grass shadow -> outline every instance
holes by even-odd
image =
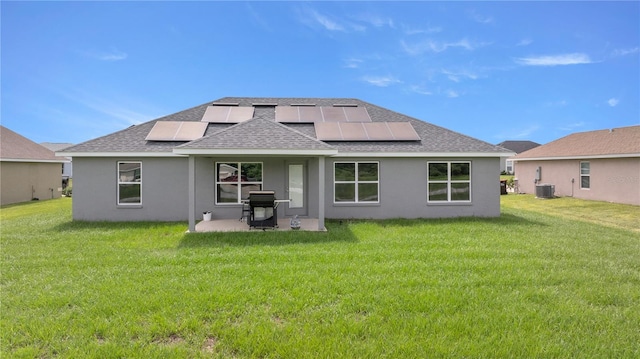
[[[444,225],[479,224],[495,224],[509,226],[549,226],[549,224],[541,221],[537,221],[526,217],[507,213],[503,213],[498,217],[468,217],[446,218],[430,218],[408,219],[402,218],[371,220],[352,219],[336,220],[331,220],[333,222],[346,225],[366,222],[375,223],[381,227],[389,227],[393,226],[404,227],[413,227],[429,225],[436,226]]]
[[[86,221],[73,220],[64,222],[52,227],[51,230],[58,232],[71,232],[91,230],[107,231],[114,230],[130,230],[134,231],[139,230],[147,230],[172,227],[177,226],[182,227],[185,231],[188,226],[186,222],[164,222],[142,221],[121,222],[101,221]]]
[[[327,232],[293,231],[267,231],[245,232],[218,232],[196,233],[185,233],[178,247],[181,248],[214,247],[239,246],[280,246],[296,244],[312,244],[336,242],[358,242],[357,238],[346,225],[340,225],[337,223],[327,222]]]

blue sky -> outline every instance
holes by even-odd
[[[287,97],[355,97],[495,144],[507,140],[532,140],[543,144],[571,133],[640,124],[640,2],[183,2],[1,2],[1,124],[37,142],[65,142],[78,143],[226,96]]]

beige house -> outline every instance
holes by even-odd
[[[0,125],[0,204],[4,205],[14,203],[30,201],[37,198],[41,200],[61,197],[62,185],[61,175],[63,164],[69,160],[55,156],[54,152]]]
[[[545,193],[560,196],[572,196],[578,198],[636,205],[640,205],[640,126],[630,126],[630,127],[575,133],[519,154],[514,157],[519,192],[536,194]]]

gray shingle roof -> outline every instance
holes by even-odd
[[[191,142],[185,144],[177,147],[183,149],[275,149],[298,150],[331,150],[334,148],[325,143],[303,133],[279,123],[261,118],[254,118],[254,119],[223,129],[215,133]]]
[[[270,148],[281,146],[304,146],[308,149],[320,148],[324,146],[336,149],[340,152],[355,153],[399,152],[406,153],[473,153],[502,154],[511,152],[503,148],[366,102],[351,98],[274,98],[226,97],[135,126],[67,148],[64,152],[75,153],[125,153],[129,152],[142,153],[171,153],[174,148],[204,148],[217,149],[227,146],[235,148]],[[422,140],[401,142],[387,141],[332,142],[324,143],[315,139],[315,130],[313,124],[292,124],[284,125],[275,122],[275,105],[304,104],[320,106],[332,106],[336,104],[355,104],[366,108],[373,122],[410,122]],[[255,106],[254,118],[261,121],[249,121],[238,124],[210,124],[203,138],[188,143],[178,142],[145,141],[145,138],[156,121],[200,121],[207,107],[213,103],[236,103],[240,106]],[[256,136],[247,137],[246,133],[249,126],[255,127]],[[277,136],[265,134],[259,135],[259,131],[277,131]],[[276,126],[267,125],[266,122],[273,122]]]
[[[532,141],[525,140],[523,141],[504,141],[498,144],[497,145],[512,151],[516,153],[520,153],[531,149],[540,146],[540,144]]]

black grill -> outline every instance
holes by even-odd
[[[249,221],[249,226],[252,227],[265,229],[266,228],[272,228],[277,227],[277,208],[275,200],[275,191],[251,191],[248,198],[250,210]]]

